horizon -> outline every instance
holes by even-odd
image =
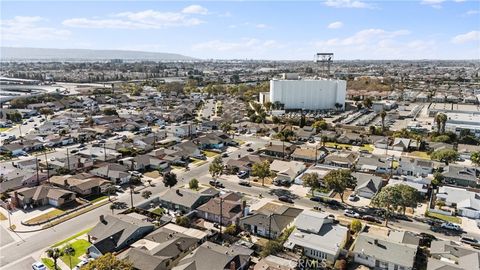
[[[117,50],[178,54],[204,60],[238,60],[247,59],[281,61],[309,61],[316,52],[333,52],[337,60],[480,60],[480,10],[476,1],[421,0],[404,2],[400,1],[385,2],[352,0],[326,0],[314,2],[212,2],[200,1],[196,2],[106,1],[98,2],[6,1],[2,2],[1,38],[3,47],[17,47],[59,49]]]

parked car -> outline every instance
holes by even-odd
[[[213,179],[209,181],[209,184],[217,188],[224,188],[224,185],[220,182],[217,180]]]
[[[370,215],[364,215],[363,214],[362,219],[369,222],[380,223],[382,222],[380,221],[375,217]]]
[[[36,262],[32,264],[32,269],[35,270],[47,270],[46,266],[42,263],[40,262]]]
[[[316,202],[322,202],[323,201],[321,197],[320,197],[314,196],[316,197],[311,197],[310,200]]]
[[[246,186],[246,187],[250,187],[251,186],[250,182],[245,180],[241,180],[240,182],[239,180],[239,185]]]
[[[464,236],[460,238],[460,242],[474,246],[480,247],[480,241],[472,237],[468,236]]]
[[[241,178],[242,179],[248,177],[248,172],[246,171],[240,171],[237,173],[237,177]]]
[[[73,269],[74,270],[78,270],[82,268],[84,266],[89,263],[89,260],[85,259],[81,260]]]
[[[314,206],[313,209],[319,211],[321,211],[321,207],[319,206]]]
[[[347,210],[344,210],[344,215],[348,217],[356,218],[360,218],[360,214],[355,212],[355,211],[349,209],[345,209]]]
[[[448,222],[447,222],[440,224],[441,228],[457,231],[461,231],[461,227],[459,225]]]
[[[360,198],[354,194],[350,194],[348,198],[348,200],[354,202],[352,201],[356,201]]]
[[[278,199],[280,201],[288,203],[293,203],[293,201],[290,197],[286,196],[279,196]]]
[[[247,152],[253,152],[255,151],[251,148],[249,148],[248,147]]]

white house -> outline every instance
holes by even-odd
[[[474,192],[468,191],[465,189],[446,186],[442,186],[436,195],[437,199],[443,201],[447,205],[451,206],[456,204],[457,213],[458,215],[470,218],[479,219],[480,217],[480,194]]]

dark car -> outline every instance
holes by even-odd
[[[363,214],[362,219],[369,222],[380,223],[382,222],[380,221],[375,217],[370,215],[364,215]]]
[[[434,236],[430,234],[423,232],[417,235],[421,238],[420,239],[419,245],[421,246],[425,246],[430,247],[432,241],[437,240],[438,239]]]
[[[286,196],[281,196],[277,198],[279,199],[277,200],[288,203],[293,203],[293,201],[290,197]]]
[[[460,242],[471,245],[471,246],[479,248],[480,246],[480,241],[472,237],[469,236],[465,236],[460,238]]]
[[[316,202],[322,202],[323,201],[321,197],[320,197],[314,196],[316,197],[311,197],[310,200]]]
[[[224,158],[228,157],[228,154],[227,153],[223,153],[222,156]]]
[[[217,180],[211,180],[210,179],[209,184],[217,188],[224,188],[224,185],[220,182]]]
[[[254,152],[254,149],[250,148],[249,149],[248,147],[247,152]]]

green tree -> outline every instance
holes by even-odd
[[[396,187],[399,191],[401,195],[400,208],[402,209],[403,213],[404,214],[405,214],[406,208],[410,207],[410,208],[414,209],[418,206],[417,205],[421,200],[421,196],[418,191],[414,188],[410,186],[403,184],[398,184],[400,185],[396,185]]]
[[[176,216],[175,222],[177,225],[185,227],[188,227],[190,223],[190,219],[186,216],[178,216],[177,218]]]
[[[374,206],[382,208],[385,210],[385,221],[386,221],[385,225],[388,226],[388,220],[391,215],[391,212],[396,210],[401,204],[402,199],[400,190],[394,186],[388,186],[383,188],[380,192],[375,195],[371,202]]]
[[[372,100],[371,98],[367,98],[363,100],[363,103],[364,107],[369,108],[371,108],[373,104]]]
[[[434,120],[435,120],[437,128],[437,132],[442,134],[445,133],[445,125],[448,118],[444,113],[437,113]]]
[[[265,178],[271,175],[270,166],[270,165],[269,161],[265,160],[265,161],[259,163],[255,163],[252,168],[252,175],[258,177],[262,182],[262,186],[264,186],[264,182]]]
[[[332,190],[340,195],[342,203],[344,201],[344,193],[347,188],[353,188],[356,184],[356,179],[352,175],[351,170],[345,169],[341,169],[339,170],[335,170],[329,171],[325,177],[324,177],[323,181],[327,188]]]
[[[270,111],[272,107],[273,104],[270,102],[268,101],[263,104],[265,108],[266,111]]]
[[[110,116],[114,115],[118,115],[118,111],[117,113],[116,109],[112,108],[107,108],[102,111],[104,115],[110,115]]]
[[[54,263],[54,268],[58,270],[57,261],[63,254],[62,250],[58,248],[49,248],[46,252],[47,256],[52,259],[53,259]]]
[[[269,240],[266,244],[262,250],[260,254],[261,257],[266,257],[270,255],[274,255],[282,251],[283,249],[283,245],[280,241],[276,240]]]
[[[385,131],[385,118],[387,114],[386,113],[383,109],[379,114],[381,118],[382,130],[383,131]]]
[[[317,120],[319,121],[315,121],[312,125],[312,127],[316,129],[317,132],[319,132],[319,130],[324,130],[328,129],[328,125],[326,121],[324,120]]]
[[[236,235],[237,231],[237,228],[235,224],[231,224],[229,225],[225,228],[224,233],[230,235]]]
[[[111,195],[115,193],[116,193],[116,189],[115,186],[111,185],[109,185],[104,189],[104,193],[108,195],[109,199],[110,202],[111,200]]]
[[[451,162],[457,160],[459,156],[457,151],[456,151],[453,149],[442,149],[435,151],[430,155],[431,159],[443,162],[447,165]]]
[[[115,208],[116,210],[116,205],[112,203],[112,205],[111,203],[109,207],[112,212],[112,216],[114,213]]]
[[[163,178],[163,182],[165,186],[170,188],[176,185],[178,181],[177,182],[177,178],[176,174],[175,174],[171,172],[168,172],[164,174]]]
[[[438,171],[433,174],[433,179],[431,183],[434,187],[436,187],[440,185],[442,183],[444,178],[442,173]]]
[[[360,220],[356,219],[354,219],[350,224],[350,230],[354,232],[355,234],[359,233],[362,227],[362,224]]]
[[[471,162],[476,166],[480,166],[480,151],[477,151],[472,153],[470,159],[471,157]]]
[[[216,156],[212,162],[209,166],[209,173],[213,176],[211,177],[215,178],[219,176],[222,175],[224,168],[224,166],[222,158],[220,156]]]
[[[142,192],[141,196],[145,199],[147,199],[151,197],[152,193],[151,191],[147,190],[146,190]]]
[[[199,187],[199,181],[195,178],[194,178],[190,180],[189,183],[189,188],[195,190],[197,190]]]
[[[73,245],[67,244],[63,249],[63,254],[67,256],[68,256],[69,260],[69,266],[71,270],[73,267],[72,262],[72,258],[75,254],[75,249],[71,246]]]
[[[319,181],[319,177],[318,173],[314,172],[310,173],[307,173],[302,176],[303,186],[310,187],[312,195],[313,197],[315,189],[317,189],[321,187],[321,185]]]
[[[43,107],[45,108],[41,108],[39,111],[40,114],[45,115],[53,115],[54,111],[53,113],[53,110],[47,107]]]
[[[225,121],[226,122],[222,122],[220,126],[221,130],[225,133],[227,133],[230,129],[231,131],[232,125],[231,127],[231,122]]]
[[[120,270],[118,269],[125,270],[133,270],[133,268],[132,263],[125,259],[119,259],[111,253],[107,253],[90,262],[81,269],[84,270]]]

